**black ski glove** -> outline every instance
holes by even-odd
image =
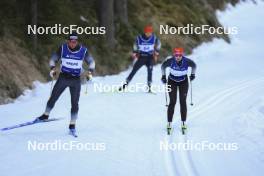
[[[162,83],[166,84],[167,82],[166,75],[162,75],[161,82],[162,80]]]
[[[191,74],[190,77],[190,81],[193,81],[195,78],[195,74]]]

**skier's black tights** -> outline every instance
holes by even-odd
[[[51,110],[54,106],[56,102],[67,87],[69,87],[71,96],[71,116],[72,120],[75,120],[77,117],[78,112],[79,108],[79,100],[81,88],[81,82],[80,77],[74,77],[66,75],[67,74],[60,73],[59,77],[52,91],[52,93],[47,103],[46,111],[51,111]]]
[[[174,111],[177,99],[177,89],[179,89],[180,105],[181,119],[182,121],[186,121],[187,115],[187,106],[186,101],[188,90],[188,78],[186,77],[184,81],[180,82],[176,82],[170,79],[168,81],[168,86],[172,87],[171,88],[171,92],[170,90],[169,95],[170,100],[167,113],[168,121],[168,122],[172,122]]]
[[[134,65],[132,70],[128,77],[127,77],[126,81],[129,82],[130,82],[138,70],[144,65],[146,65],[147,69],[148,77],[147,76],[148,84],[151,84],[152,80],[152,76],[153,64],[154,64],[153,60],[153,56],[151,55],[149,56],[140,56]]]

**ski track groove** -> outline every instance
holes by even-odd
[[[242,81],[234,86],[230,87],[219,92],[212,96],[202,104],[197,106],[194,110],[190,111],[191,114],[195,113],[194,114],[190,119],[194,119],[194,117],[201,117],[200,115],[224,101],[230,96],[231,96],[243,90],[256,85],[264,82],[264,78],[261,77],[253,80],[246,80]],[[171,171],[168,171],[169,175],[178,176],[199,176],[199,173],[196,168],[192,158],[191,153],[189,150],[178,152],[177,153],[172,150],[168,150],[167,155],[171,155],[166,157],[166,158],[170,160],[166,162],[171,166],[166,167]],[[174,138],[175,140],[177,136],[179,140],[177,143],[186,143],[188,139],[188,132],[183,136],[179,129],[179,133],[175,134],[177,127],[169,137],[168,135],[169,141],[168,139],[169,143],[172,143]],[[182,163],[184,164],[179,164],[183,166],[180,170],[179,168],[178,163]],[[166,133],[165,140],[167,136],[167,134]]]
[[[180,176],[180,174],[178,170],[180,169],[178,167],[177,169],[178,162],[176,162],[176,158],[174,157],[173,152],[172,150],[168,150],[166,153],[165,162],[166,160],[167,171],[167,175],[170,176]],[[166,135],[164,138],[166,142],[170,143],[172,142],[172,138],[171,137]]]
[[[227,99],[226,98],[232,95],[237,92],[249,87],[262,81],[264,81],[264,79],[263,78],[259,78],[254,80],[248,81],[243,81],[239,84],[236,84],[236,85],[221,91],[217,93],[213,96],[211,97],[202,104],[197,106],[196,107],[194,110],[190,111],[190,114],[194,113],[196,114],[192,115],[190,119],[194,118],[194,117],[198,116],[203,113],[209,109],[210,109],[218,104],[223,101]]]

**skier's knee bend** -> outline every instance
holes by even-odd
[[[175,106],[176,104],[176,100],[174,99],[170,99],[169,105],[171,106]]]
[[[176,101],[177,101],[176,97],[170,96],[170,100],[169,105],[171,105],[175,106],[176,105]]]
[[[186,99],[184,100],[180,100],[180,106],[182,107],[187,106]]]
[[[184,111],[186,111],[187,107],[187,105],[186,98],[182,98],[180,101],[180,108]]]

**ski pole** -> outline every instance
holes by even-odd
[[[88,84],[89,80],[86,81],[86,82],[85,95],[89,94],[88,93]]]
[[[190,105],[193,106],[192,91],[192,81],[190,81],[191,89],[191,101]]]
[[[167,82],[165,85],[165,98],[166,102],[165,106],[168,107],[167,93]]]

